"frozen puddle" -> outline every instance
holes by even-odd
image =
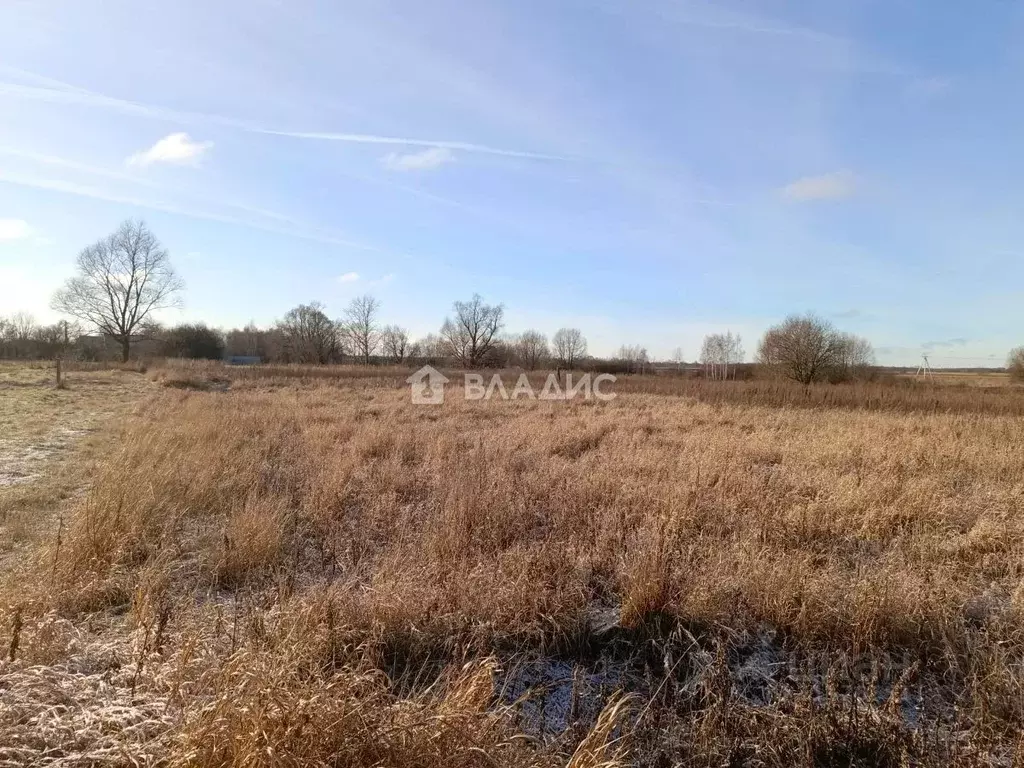
[[[729,677],[729,696],[738,704],[757,708],[777,706],[795,696],[808,695],[819,706],[832,702],[856,707],[866,704],[895,710],[910,729],[919,727],[925,722],[949,721],[955,714],[953,689],[931,675],[920,675],[911,659],[881,653],[871,658],[852,658],[841,653],[806,654],[787,648],[779,634],[767,626],[756,631],[733,634],[725,648],[718,650],[723,638],[698,640],[684,631],[667,638],[654,657],[625,654],[620,646],[616,653],[585,661],[551,657],[539,657],[511,661],[497,680],[501,702],[512,707],[522,731],[545,740],[590,727],[615,692],[633,694],[642,702],[668,697],[662,704],[687,707],[699,703],[724,671]]]
[[[498,681],[502,701],[512,706],[520,727],[525,733],[542,738],[557,736],[577,726],[587,728],[592,725],[612,694],[620,690],[636,691],[645,688],[644,682],[626,663],[603,659],[592,665],[552,658],[539,658],[516,662],[502,674]]]

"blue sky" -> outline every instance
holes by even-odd
[[[437,330],[453,301],[477,293],[506,306],[509,331],[580,326],[598,355],[638,342],[662,358],[678,347],[694,358],[705,332],[730,329],[742,334],[749,355],[764,328],[791,312],[813,311],[873,340],[882,363],[915,363],[925,349],[937,365],[1001,364],[1008,349],[1024,341],[1024,93],[1024,3],[1012,1],[687,2],[683,0],[346,0],[5,0],[0,6],[0,315],[23,310],[49,321],[48,297],[71,272],[77,252],[130,216],[144,218],[167,247],[187,284],[184,310],[164,316],[227,325],[271,322],[297,303],[318,300],[337,316],[352,297],[369,291],[382,301],[382,317],[420,335]]]

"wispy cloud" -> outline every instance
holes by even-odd
[[[419,171],[435,169],[445,164],[454,162],[455,156],[451,149],[439,147],[432,147],[419,152],[402,154],[396,153],[390,153],[382,158],[382,164],[388,169],[398,171]]]
[[[405,255],[377,246],[348,239],[330,232],[310,227],[281,217],[282,224],[266,223],[197,208],[193,206],[120,194],[98,187],[70,182],[60,179],[48,179],[11,173],[0,170],[0,183],[7,183],[30,188],[34,188],[179,215],[202,220],[213,221],[240,226],[260,231],[364,251],[393,255]]]
[[[393,273],[388,273],[377,279],[369,281],[368,284],[371,287],[380,287],[388,284],[394,280],[395,276]]]
[[[75,172],[108,180],[128,183],[164,193],[184,194],[183,191],[138,174],[94,165],[62,157],[29,151],[7,146],[0,146],[0,156],[9,156]],[[188,195],[196,202],[228,208],[247,214],[287,224],[296,224],[292,218],[268,209],[222,198],[204,198],[192,192]]]
[[[208,141],[201,142],[193,140],[186,132],[177,132],[169,135],[161,139],[148,149],[134,154],[128,158],[127,163],[132,166],[145,167],[158,163],[164,163],[184,165],[198,165],[201,157],[214,145]]]
[[[349,283],[353,283],[359,281],[360,277],[359,273],[352,271],[354,272],[348,272],[341,275],[337,279],[338,282],[344,284]]]
[[[815,65],[820,67],[894,76],[906,76],[910,74],[904,65],[872,50],[864,49],[856,40],[837,34],[746,11],[731,10],[718,3],[698,3],[659,2],[655,0],[647,7],[663,23],[767,40],[776,39],[780,45],[785,45],[797,56],[810,56]],[[618,8],[620,13],[624,7],[633,13],[636,5],[622,0],[604,0],[608,10]]]
[[[834,317],[840,319],[849,319],[860,318],[864,316],[863,311],[855,308],[850,308],[850,309],[839,311],[834,313]]]
[[[937,349],[949,349],[963,347],[969,343],[969,339],[962,337],[957,337],[951,339],[931,341],[927,341],[922,344],[922,348],[926,351],[931,351]]]
[[[783,195],[791,200],[802,201],[835,200],[848,198],[855,194],[857,187],[857,177],[850,171],[840,171],[827,174],[803,177],[794,181],[782,188]]]
[[[173,110],[161,106],[119,99],[47,78],[41,78],[55,87],[32,86],[0,81],[0,94],[30,100],[69,104],[109,110],[140,117],[186,124],[216,124],[252,133],[286,138],[366,144],[435,148],[516,158],[553,161],[566,161],[580,158],[460,141],[338,132],[281,130],[255,124],[251,122],[221,115]]]
[[[32,231],[27,222],[21,219],[7,218],[0,218],[0,242],[5,241],[21,240],[29,237]]]

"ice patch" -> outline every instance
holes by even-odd
[[[525,733],[543,738],[557,736],[575,727],[588,728],[592,725],[612,694],[621,689],[635,690],[644,682],[623,663],[603,659],[592,665],[552,658],[540,658],[515,663],[503,674],[498,683],[502,701],[512,706],[518,720],[518,725]]]

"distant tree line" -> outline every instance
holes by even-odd
[[[646,348],[640,344],[624,345],[609,359],[599,360],[588,355],[587,339],[579,328],[562,327],[550,338],[534,328],[514,335],[504,332],[504,306],[487,304],[480,295],[457,302],[437,333],[413,340],[405,327],[380,323],[380,302],[369,294],[353,299],[340,318],[332,320],[319,302],[298,305],[269,327],[261,328],[253,324],[224,331],[197,322],[164,328],[152,322],[134,327],[130,342],[146,356],[203,359],[255,358],[268,363],[302,364],[361,363],[428,363],[466,368],[587,369],[618,373],[647,373],[655,368]],[[769,374],[787,377],[807,384],[816,381],[841,381],[865,375],[873,364],[873,354],[868,341],[837,331],[824,321],[809,316],[790,318],[767,332],[758,347],[757,364]],[[29,315],[19,314],[0,319],[0,357],[15,359],[43,359],[62,357],[96,360],[122,356],[121,338],[83,332],[80,324],[62,321],[51,325],[38,325]],[[702,344],[698,373],[710,379],[723,380],[737,376],[744,358],[741,337],[730,332],[709,334]],[[676,351],[674,364],[684,367],[681,351]],[[1019,367],[1024,367],[1024,353],[1020,354]]]
[[[63,321],[48,325],[39,325],[31,314],[17,313],[7,317],[0,317],[0,359],[26,360],[47,359],[59,357],[76,342],[81,333],[78,325]]]
[[[587,340],[579,328],[560,328],[550,338],[534,328],[515,335],[505,332],[503,304],[487,304],[479,294],[455,303],[437,332],[414,340],[403,326],[380,323],[380,302],[369,294],[353,299],[339,318],[330,319],[323,305],[315,301],[295,307],[267,329],[252,324],[222,332],[200,323],[161,328],[152,317],[157,310],[179,306],[184,284],[171,265],[169,255],[143,221],[128,220],[108,236],[83,249],[77,260],[77,273],[53,296],[52,307],[73,320],[41,326],[24,313],[0,319],[0,358],[35,359],[69,356],[101,359],[115,354],[125,361],[141,348],[146,356],[219,359],[245,357],[272,363],[322,364],[347,362],[399,364],[412,361],[462,367],[585,368],[617,373],[645,373],[653,368],[646,348],[640,344],[623,345],[609,361],[588,356]],[[873,347],[866,339],[837,330],[832,324],[813,315],[793,315],[767,331],[756,348],[756,368],[765,375],[783,377],[805,384],[823,381],[838,382],[869,376],[875,363]],[[736,377],[745,368],[741,337],[729,331],[704,337],[697,368],[686,366],[681,348],[673,353],[673,367],[719,381]],[[1006,368],[1024,381],[1024,346],[1011,352]]]
[[[437,332],[414,340],[406,329],[396,324],[383,324],[380,319],[380,302],[369,294],[354,298],[339,318],[332,320],[321,303],[313,302],[295,307],[269,328],[260,328],[253,324],[224,332],[222,357],[258,357],[265,362],[319,364],[346,362],[399,364],[414,361],[470,368],[515,366],[530,370],[555,366],[570,368],[578,366],[586,356],[587,341],[578,328],[563,328],[556,332],[551,343],[541,331],[528,330],[519,334],[504,333],[504,306],[488,304],[478,294],[465,301],[457,301]]]

